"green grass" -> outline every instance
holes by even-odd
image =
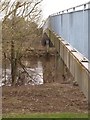
[[[77,113],[35,113],[31,114],[8,114],[3,116],[3,118],[88,118],[88,114],[85,114],[81,113],[83,114]]]

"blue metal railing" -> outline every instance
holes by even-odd
[[[90,60],[90,2],[74,7],[61,11],[57,13],[55,13],[49,16],[43,27],[44,30],[48,28],[51,30],[52,30],[60,36],[76,49],[82,54]]]

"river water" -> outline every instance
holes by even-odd
[[[27,67],[25,68],[28,74],[28,75],[24,72],[23,71],[20,67],[18,72],[19,74],[18,76],[20,77],[17,77],[17,81],[16,79],[18,85],[23,85],[21,84],[28,85],[41,85],[46,83],[55,82],[59,82],[63,79],[62,75],[63,77],[64,68],[63,61],[59,58],[61,57],[55,56],[46,56],[39,58],[35,57],[31,57],[30,59],[23,60],[24,67],[25,66]],[[0,86],[7,85],[7,86],[11,86],[11,75],[10,64],[8,64],[6,70],[6,79],[5,76],[5,72],[3,68],[2,80],[2,84]]]

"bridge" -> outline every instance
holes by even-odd
[[[55,13],[49,16],[45,22],[43,26],[43,32],[46,33],[51,40],[57,51],[67,67],[71,73],[73,77],[78,83],[81,89],[85,95],[89,102],[90,102],[90,94],[89,96],[90,90],[90,2],[87,3],[61,11],[57,13]]]

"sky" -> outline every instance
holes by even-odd
[[[43,0],[42,6],[43,14],[43,19],[46,19],[49,15],[63,10],[66,9],[79,5],[85,3],[89,2],[90,0]]]
[[[42,8],[42,12],[43,16],[42,18],[44,21],[47,17],[48,19],[48,16],[54,13],[56,13],[69,8],[74,7],[81,4],[89,2],[90,0],[43,0],[41,10]],[[2,14],[0,17],[1,18],[2,18]]]

